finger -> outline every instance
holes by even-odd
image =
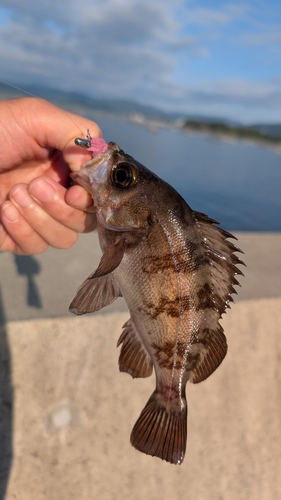
[[[0,250],[13,252],[22,255],[39,254],[46,250],[47,244],[31,227],[13,204],[11,201],[5,201],[1,207],[1,213],[2,229],[0,233]]]
[[[87,193],[83,190],[77,194],[80,206],[76,208],[67,204],[65,199],[68,191],[62,186],[51,179],[46,177],[38,177],[31,182],[28,187],[28,193],[34,201],[44,209],[51,217],[65,226],[77,232],[86,232],[93,231],[96,226],[96,218],[94,214],[83,211],[89,206],[91,206],[91,199]],[[75,189],[74,191],[74,198],[75,196]]]
[[[51,217],[47,212],[32,199],[27,190],[27,185],[19,184],[10,191],[10,199],[14,205],[18,210],[25,220],[31,227],[47,244],[57,248],[63,249],[68,248],[76,242],[78,236],[76,231],[65,226]],[[13,233],[12,235],[16,242],[16,235]],[[11,234],[11,229],[9,229],[9,233]]]
[[[80,186],[76,185],[74,185],[66,191],[65,200],[67,204],[71,206],[80,210],[83,210],[88,212],[93,213],[96,211],[91,195],[85,191],[85,189]]]
[[[91,153],[85,149],[75,145],[74,140],[77,137],[86,137],[88,129],[92,137],[101,137],[101,131],[97,124],[86,118],[61,109],[47,101],[42,99],[29,97],[16,100],[5,101],[5,104],[1,108],[1,121],[8,124],[3,132],[5,136],[5,147],[1,154],[0,168],[4,171],[9,169],[13,166],[19,166],[26,162],[35,168],[37,162],[45,162],[46,168],[56,151],[62,152],[66,164],[68,164],[70,169],[74,171],[79,170],[84,162],[92,158]],[[10,132],[13,129],[15,133]]]
[[[9,236],[3,224],[1,222],[0,225],[0,251],[7,251],[14,252],[15,250],[15,243]]]
[[[65,161],[69,166],[72,171],[79,170],[84,162],[92,158],[91,153],[84,149],[75,145],[74,140],[77,137],[87,137],[87,130],[89,130],[91,137],[101,137],[101,131],[97,124],[86,118],[61,109],[42,99],[34,98],[22,99],[20,104],[24,111],[25,107],[28,107],[30,120],[25,122],[23,125],[26,129],[27,134],[35,138],[38,144],[43,148],[48,147],[54,150],[63,151]],[[48,115],[48,120],[45,119]]]

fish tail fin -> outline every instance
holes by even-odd
[[[173,464],[182,464],[185,455],[187,435],[187,408],[186,399],[182,397],[181,406],[172,406],[168,407],[162,395],[155,391],[150,398],[145,406],[133,428],[131,435],[131,444],[138,450],[152,456],[156,456]]]

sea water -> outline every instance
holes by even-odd
[[[249,144],[242,141],[227,141],[211,136],[185,133],[179,128],[157,126],[140,125],[128,120],[92,116],[102,129],[105,140],[116,142],[121,148],[173,186],[193,209],[204,213],[220,222],[222,227],[231,231],[281,231],[281,155],[259,144]]]

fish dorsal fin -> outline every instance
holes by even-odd
[[[237,239],[226,231],[214,225],[216,221],[199,212],[193,212],[193,216],[195,220],[197,228],[202,238],[202,243],[204,250],[204,264],[210,267],[210,279],[208,285],[206,285],[206,295],[211,295],[212,307],[221,315],[233,300],[231,295],[236,292],[233,285],[240,285],[235,276],[238,275],[243,275],[242,271],[236,265],[245,265],[234,252],[239,252],[243,253],[238,247],[228,240],[228,238]]]
[[[233,286],[239,284],[235,276],[243,274],[236,265],[244,264],[234,253],[242,251],[227,239],[236,237],[216,226],[217,222],[200,213],[194,211],[193,214],[202,244],[195,248],[194,261],[197,261],[199,273],[201,265],[204,270],[205,282],[201,283],[201,288],[197,292],[197,310],[201,312],[196,334],[191,343],[189,356],[190,364],[187,368],[189,380],[194,383],[199,383],[211,375],[221,363],[227,352],[227,341],[219,321],[232,299],[231,295],[236,292]]]
[[[115,281],[112,273],[99,277],[93,279],[93,274],[88,277],[79,288],[75,297],[71,303],[69,309],[72,312],[78,315],[97,311],[110,304],[116,299],[122,295]]]
[[[91,278],[101,277],[102,276],[112,272],[118,267],[123,257],[125,249],[125,242],[124,238],[122,238],[116,242],[108,244],[107,248],[105,252],[102,256],[98,267],[91,276]]]
[[[121,372],[127,372],[134,378],[141,377],[143,378],[148,377],[152,374],[153,366],[151,358],[142,341],[131,319],[129,319],[123,326],[123,331],[117,343],[117,348],[121,343],[122,346],[119,358],[119,368]]]

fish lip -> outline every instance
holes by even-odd
[[[100,181],[99,180],[100,175],[95,175],[95,171],[97,171],[100,166],[110,160],[111,155],[115,151],[120,152],[120,147],[116,144],[112,142],[109,142],[105,151],[94,154],[93,158],[84,163],[79,171],[73,172],[70,175],[73,182],[83,187],[88,193],[92,194],[92,190],[93,184],[98,185]]]

